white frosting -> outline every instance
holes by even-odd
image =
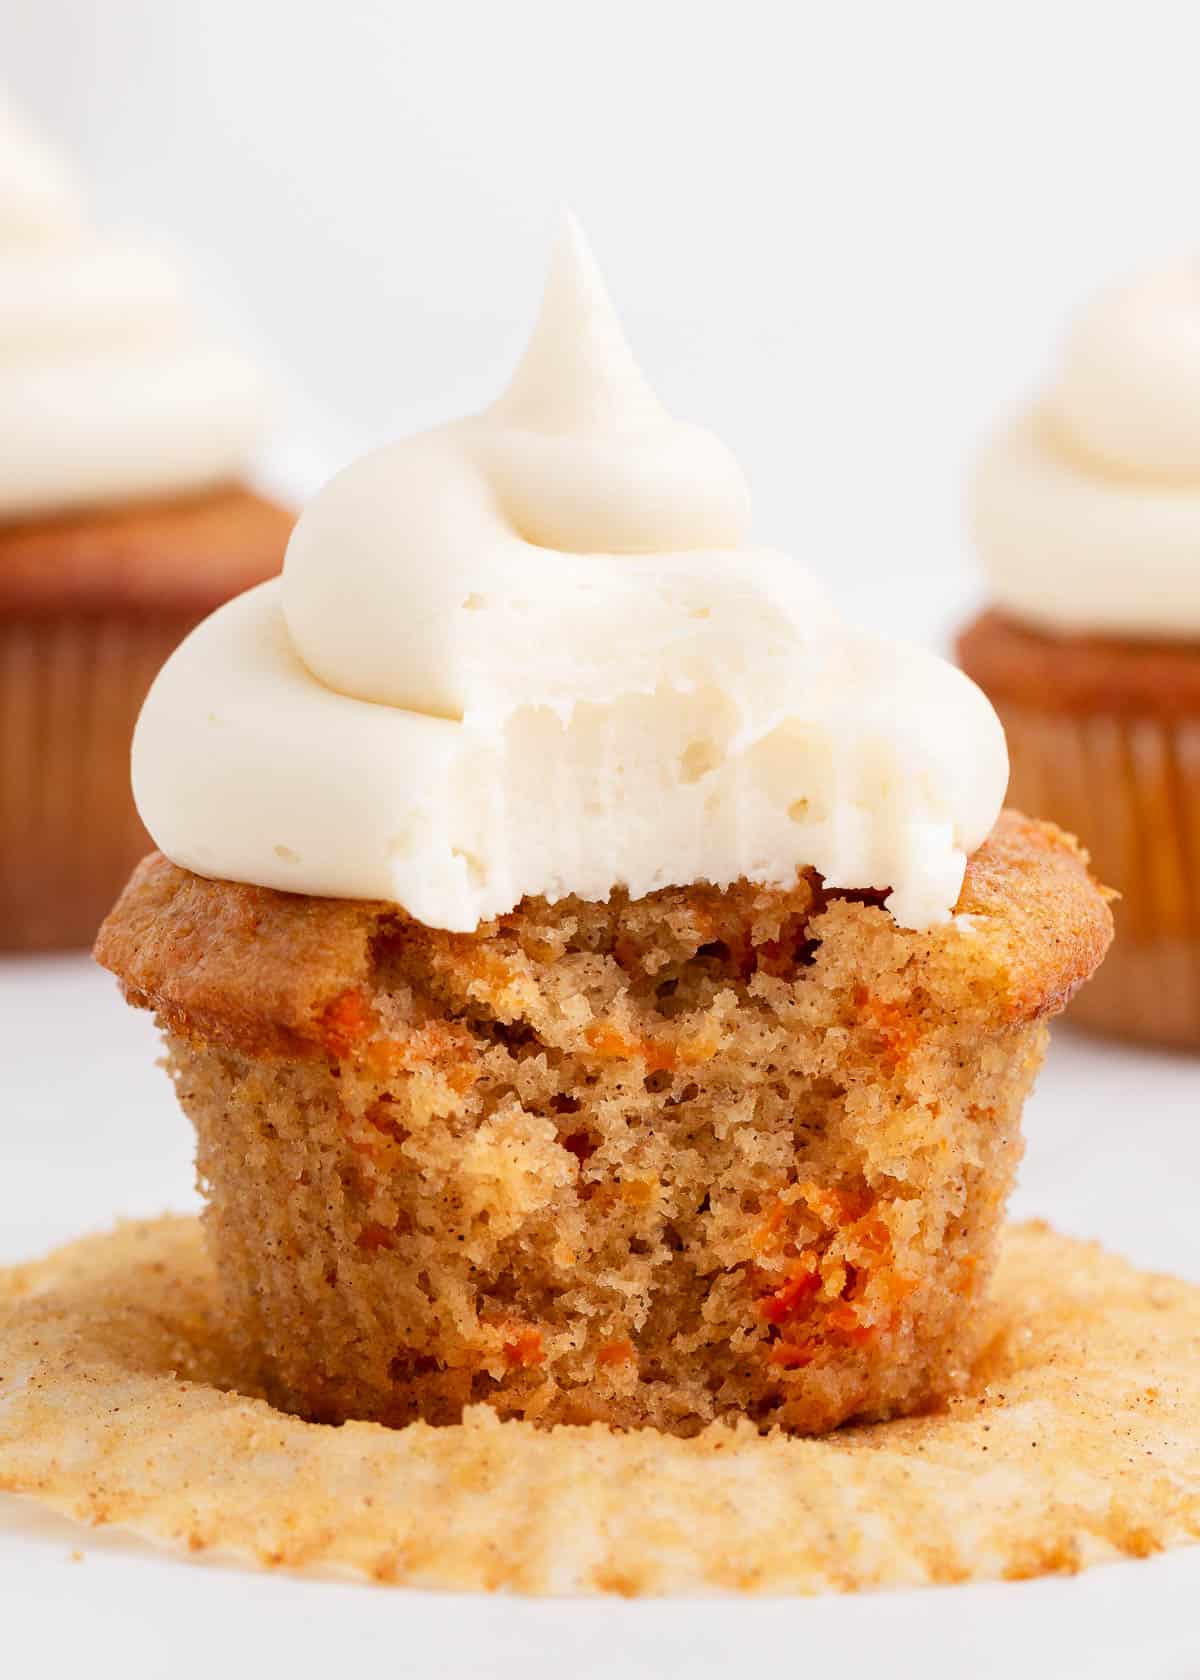
[[[535,336],[506,394],[484,413],[378,451],[338,474],[300,517],[282,576],[220,609],[168,660],[145,705],[134,742],[134,793],[155,842],[178,863],[200,873],[313,894],[394,900],[426,924],[465,932],[529,895],[603,897],[622,884],[636,896],[665,885],[749,879],[783,885],[811,865],[833,886],[889,888],[896,918],[917,927],[948,917],[959,891],[967,854],[987,836],[1001,804],[1008,771],[1002,731],[987,701],[962,674],[929,655],[842,627],[817,584],[786,556],[748,544],[748,493],[736,464],[711,433],[672,420],[648,389],[627,348],[590,255],[573,223],[560,241]]]
[[[81,231],[85,224],[84,208],[75,186],[62,163],[37,135],[25,127],[0,99],[0,248],[19,240],[55,237],[69,231]]]
[[[200,341],[177,276],[164,255],[141,241],[98,234],[90,228],[74,187],[56,159],[0,105],[0,439],[0,518],[16,518],[141,497],[187,494],[235,477],[262,435],[266,393],[258,373],[240,357]]]
[[[1052,387],[1042,400],[1001,428],[982,454],[971,490],[971,524],[998,605],[1038,625],[1068,631],[1193,638],[1200,634],[1200,260],[1189,260],[1104,294],[1085,310],[1068,338]]]

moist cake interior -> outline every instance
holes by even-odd
[[[717,1416],[804,1431],[915,1409],[961,1387],[984,1323],[980,1306],[1020,1146],[1019,1113],[1044,1051],[1045,1024],[1104,951],[1109,913],[1078,852],[1056,831],[1009,816],[972,862],[956,922],[918,934],[898,928],[875,894],[828,893],[809,875],[784,892],[751,886],[671,888],[635,902],[530,901],[470,936],[430,930],[385,905],[308,899],[200,879],[155,857],[143,865],[101,939],[100,957],[123,975],[130,998],[160,1011],[179,1097],[196,1126],[210,1240],[242,1355],[278,1402],[310,1418],[457,1421],[474,1400],[541,1423],[596,1419],[690,1433]]]

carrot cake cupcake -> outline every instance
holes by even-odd
[[[1112,931],[1105,897],[1070,838],[1001,809],[1008,767],[1000,723],[974,684],[933,656],[850,629],[794,561],[748,542],[748,495],[738,467],[712,434],[670,418],[640,376],[578,230],[566,229],[531,344],[504,396],[481,414],[378,451],[335,477],[300,517],[281,577],[220,608],[169,659],[144,706],[133,750],[136,798],[161,852],[143,861],[102,930],[96,951],[136,1005],[157,1012],[180,1102],[196,1126],[209,1241],[242,1361],[277,1403],[313,1419],[456,1422],[472,1401],[544,1425],[591,1420],[690,1434],[717,1418],[806,1432],[917,1410],[961,1388],[980,1337],[997,1232],[1019,1154],[1021,1108],[1045,1049],[1047,1023],[1099,963]]]
[[[959,637],[959,662],[993,700],[1008,732],[1014,802],[1083,836],[1102,877],[1120,891],[1115,954],[1072,1010],[1072,1018],[1111,1034],[1200,1048],[1200,308],[1200,261],[1192,260],[1105,293],[1076,322],[1048,392],[996,432],[977,467],[971,494],[971,527],[987,573],[993,603]]]
[[[258,374],[240,358],[198,340],[176,276],[161,254],[137,240],[94,232],[57,161],[0,106],[0,623],[0,949],[86,945],[147,841],[129,795],[127,765],[132,728],[154,672],[187,630],[227,597],[278,572],[291,519],[240,483],[245,463],[263,433],[264,391]]]

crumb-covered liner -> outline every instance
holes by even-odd
[[[186,1555],[222,1554],[261,1566],[415,1587],[545,1594],[807,1594],[1062,1574],[1200,1539],[1200,1290],[1033,1225],[1005,1233],[988,1348],[968,1393],[937,1414],[839,1432],[818,1442],[714,1425],[692,1441],[641,1431],[503,1424],[482,1406],[451,1428],[311,1425],[270,1409],[231,1363],[213,1281],[195,1220],[130,1223],[0,1276],[0,1484],[90,1525],[114,1525]]]

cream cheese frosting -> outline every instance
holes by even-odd
[[[165,255],[141,239],[99,233],[91,227],[74,184],[52,152],[0,105],[0,438],[0,518],[20,518],[145,497],[188,494],[235,477],[263,435],[266,387],[257,371],[239,355],[211,346],[199,336],[180,280]]]
[[[281,577],[235,600],[202,624],[164,666],[141,713],[133,753],[135,797],[150,832],[168,857],[197,873],[312,894],[394,901],[425,924],[465,932],[529,896],[604,898],[619,885],[637,897],[664,885],[748,879],[783,886],[812,866],[834,887],[890,889],[889,906],[902,924],[921,927],[951,915],[968,855],[988,835],[1001,804],[1008,773],[1002,728],[980,691],[941,659],[844,626],[815,580],[786,555],[750,543],[748,490],[735,461],[711,433],[671,418],[637,369],[580,230],[569,222],[556,250],[537,327],[507,391],[484,412],[377,451],[339,473],[300,516]]]
[[[1049,391],[997,431],[978,462],[970,497],[970,525],[998,605],[1047,630],[1194,638],[1200,633],[1200,258],[1156,271],[1098,296],[1072,327]]]

